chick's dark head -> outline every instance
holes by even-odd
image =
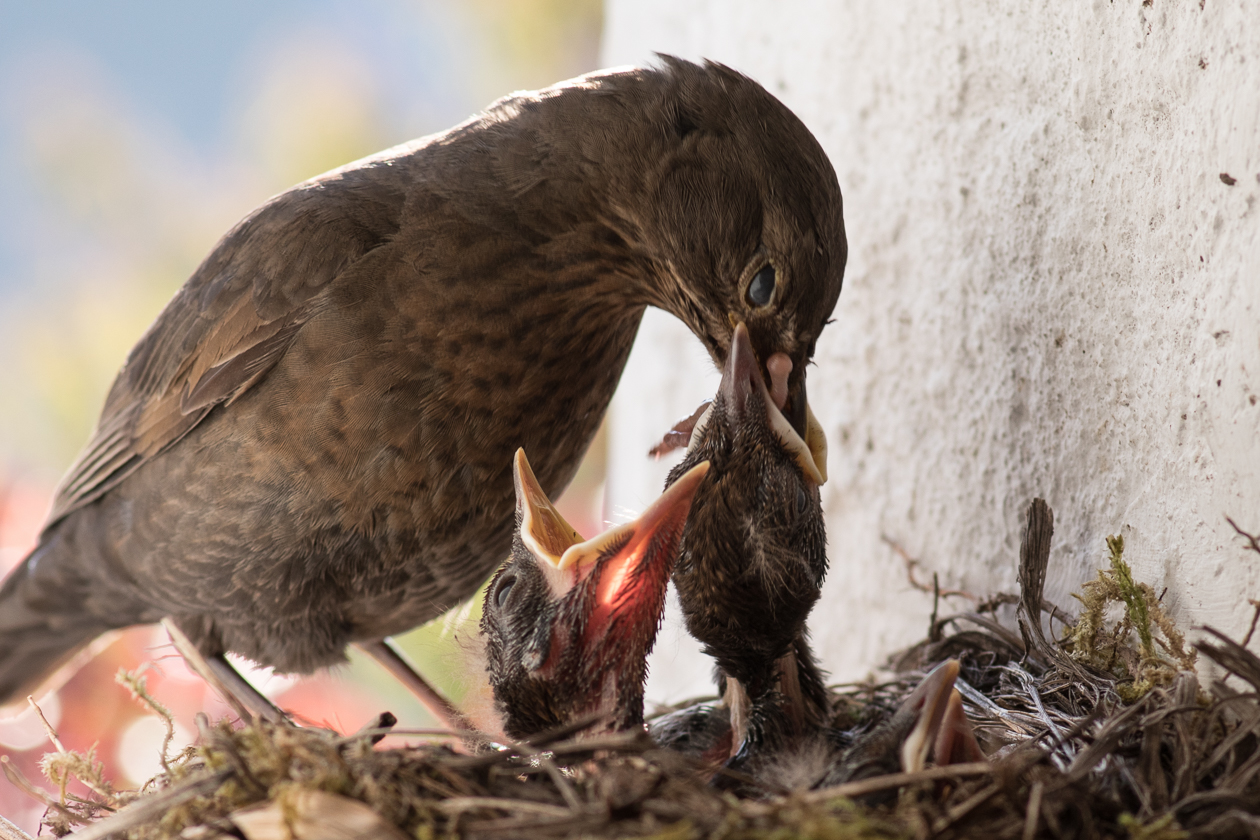
[[[664,605],[665,592],[692,497],[709,465],[700,463],[659,498],[637,519],[586,542],[562,517],[540,487],[520,449],[515,460],[517,527],[510,559],[493,578],[486,595],[481,626],[486,642],[487,668],[505,734],[518,739],[591,717],[595,730],[623,730],[642,723],[646,657],[654,642]]]
[[[785,655],[803,633],[806,618],[818,598],[827,567],[824,528],[819,493],[823,452],[810,450],[771,402],[745,328],[737,327],[718,394],[705,415],[696,423],[686,457],[670,474],[671,483],[703,460],[712,466],[696,494],[685,529],[674,579],[689,629],[728,677],[737,678],[754,698],[770,688],[776,660]]]

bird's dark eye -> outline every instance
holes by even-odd
[[[795,501],[796,514],[798,518],[804,515],[808,507],[809,500],[806,492],[803,487],[798,486]]]
[[[505,604],[516,581],[516,576],[512,574],[508,574],[500,578],[495,596],[495,602],[499,609],[504,608]]]
[[[775,290],[776,278],[776,271],[772,265],[767,264],[756,273],[749,285],[746,296],[749,304],[755,307],[763,307],[769,303]]]

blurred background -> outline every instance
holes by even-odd
[[[33,546],[57,480],[90,434],[106,390],[132,344],[223,233],[264,199],[304,179],[386,147],[448,127],[507,92],[545,85],[596,68],[602,20],[600,0],[276,0],[263,4],[241,0],[193,1],[0,0],[0,359],[0,572],[9,570]],[[134,628],[103,642],[96,658],[40,706],[68,749],[94,749],[118,788],[137,786],[158,771],[163,725],[113,679],[118,670],[146,667],[149,690],[176,715],[176,749],[192,741],[193,714],[204,709],[213,719],[228,713],[226,706],[185,669],[160,629]],[[431,725],[421,708],[374,665],[352,656],[349,666],[301,680],[253,673],[266,692],[299,717],[347,732],[388,708],[407,726]],[[484,705],[484,678],[469,661],[477,599],[463,609],[401,638],[412,657],[458,701]],[[603,434],[560,505],[574,526],[588,537],[603,528]],[[0,720],[0,756],[47,791],[36,763],[51,746],[35,714]],[[44,807],[0,779],[0,813],[33,833]]]

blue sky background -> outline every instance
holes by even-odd
[[[409,4],[380,0],[298,2],[290,0],[262,3],[228,0],[212,3],[76,0],[46,0],[36,3],[5,0],[0,5],[0,187],[0,288],[7,289],[27,283],[40,260],[42,241],[31,241],[32,207],[49,212],[44,173],[32,170],[24,123],[54,99],[84,93],[115,109],[137,129],[203,165],[233,154],[240,141],[241,119],[274,66],[276,53],[305,51],[315,61],[321,47],[343,51],[365,64],[385,132],[399,140],[440,128],[475,107],[475,88],[460,65],[476,32],[449,9],[437,4]]]

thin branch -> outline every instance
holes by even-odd
[[[1,815],[0,816],[0,840],[33,840],[30,835]]]
[[[471,810],[492,809],[513,812],[522,812],[554,817],[568,817],[573,814],[568,808],[539,802],[498,797],[467,797],[453,797],[432,803],[434,808],[448,814],[460,814]]]
[[[32,784],[11,761],[8,755],[0,755],[0,769],[11,784],[48,808],[56,811],[69,820],[79,823],[89,822],[86,818],[72,811],[52,798],[44,791]]]
[[[1231,517],[1226,516],[1226,521],[1233,527],[1237,534],[1243,537],[1248,541],[1250,550],[1260,553],[1260,538],[1244,530],[1236,524]]]
[[[967,815],[1001,791],[1003,787],[1001,783],[995,781],[958,805],[953,807],[945,816],[932,825],[932,834],[937,835],[956,824]]]
[[[886,534],[881,534],[881,539],[891,547],[905,562],[907,578],[911,586],[921,592],[934,593],[934,587],[917,579],[915,573],[915,569],[921,568],[922,564],[919,560],[909,555],[907,551],[898,543]],[[938,591],[940,597],[963,597],[977,604],[981,599],[977,596],[967,591],[959,589],[942,589]]]
[[[987,762],[971,762],[960,764],[928,768],[920,771],[882,775],[798,794],[790,795],[792,799],[803,802],[818,802],[840,797],[853,798],[917,783],[989,775],[993,774],[993,765]]]
[[[29,704],[36,714],[44,727],[47,736],[59,753],[65,753],[67,752],[63,744],[61,743],[55,730],[46,717],[32,695],[28,695],[27,698]]]
[[[1254,599],[1247,600],[1254,607],[1253,616],[1249,628],[1240,646],[1247,648],[1251,639],[1257,626],[1257,621],[1260,620],[1260,600]]]
[[[210,775],[176,785],[160,793],[145,797],[122,809],[109,817],[99,820],[68,836],[74,840],[102,840],[113,835],[117,835],[162,816],[175,807],[195,797],[212,793],[235,772],[231,768],[226,768]]]

